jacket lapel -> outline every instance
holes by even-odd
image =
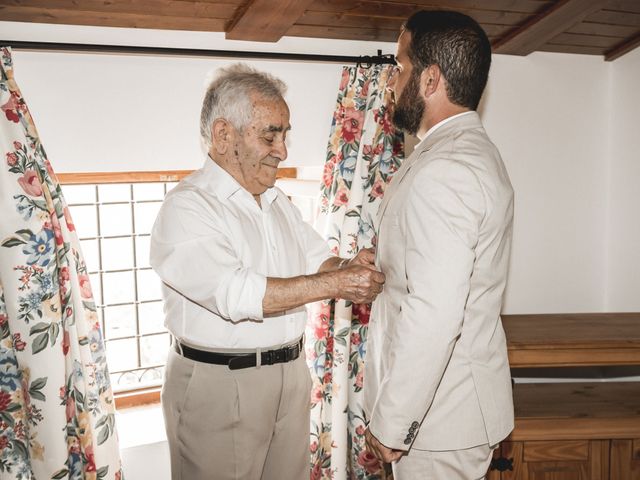
[[[468,129],[478,128],[482,128],[482,124],[476,111],[463,115],[448,122],[438,128],[416,147],[413,153],[403,162],[398,170],[385,190],[384,196],[379,208],[377,215],[376,228],[376,235],[379,235],[381,221],[388,205],[390,200],[409,171],[418,161],[429,161],[429,157],[425,155],[431,149],[437,150],[437,144],[449,137],[453,133]]]

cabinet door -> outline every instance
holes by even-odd
[[[501,480],[605,480],[609,478],[608,445],[607,441],[569,440],[565,441],[543,441],[503,442],[501,455],[508,460],[513,459],[513,469],[502,471]]]
[[[640,438],[633,440],[611,440],[611,455],[610,480],[640,480]]]

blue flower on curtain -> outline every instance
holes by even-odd
[[[115,421],[115,412],[99,321],[77,235],[59,185],[43,148],[26,104],[13,78],[12,59],[8,48],[0,48],[0,146],[2,153],[0,168],[0,364],[0,478],[10,480],[53,479],[122,480],[122,475]]]
[[[355,256],[360,249],[376,245],[374,221],[386,187],[399,166],[404,154],[403,136],[393,129],[388,108],[389,94],[386,87],[392,71],[390,66],[375,66],[370,68],[350,67],[343,68],[321,185],[320,210],[316,225],[335,253],[346,258]],[[310,310],[310,321],[307,333],[307,355],[313,379],[311,422],[311,479],[363,479],[374,480],[390,478],[376,458],[364,450],[364,423],[362,409],[363,361],[365,355],[370,306],[341,301],[315,303]]]

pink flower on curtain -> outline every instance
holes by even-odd
[[[379,462],[375,456],[371,453],[365,450],[360,452],[357,460],[359,465],[361,465],[365,469],[367,473],[371,474],[375,474],[379,472],[381,468]]]
[[[78,276],[78,280],[80,285],[81,291],[81,296],[84,298],[92,298],[92,293],[89,276],[85,274],[82,274]]]
[[[16,153],[14,152],[10,152],[6,154],[7,162],[8,165],[12,167],[16,165],[18,161],[18,157]]]
[[[343,127],[342,132],[342,139],[347,143],[354,143],[357,138],[359,139],[362,131],[364,116],[364,112],[357,110],[354,108],[345,109],[341,119]]]
[[[20,120],[19,111],[19,103],[15,95],[11,94],[10,98],[8,100],[4,105],[0,106],[0,109],[4,112],[7,119],[8,120],[14,123],[18,123]]]
[[[18,178],[18,183],[27,194],[34,197],[38,197],[42,195],[42,187],[39,179],[38,178],[37,173],[33,170],[26,170],[22,177]]]

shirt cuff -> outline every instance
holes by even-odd
[[[248,318],[256,320],[263,320],[264,317],[263,312],[263,301],[266,293],[267,277],[259,273],[251,272],[248,277],[248,287],[252,293],[248,297],[252,299],[256,299],[252,302],[248,302],[245,318]]]
[[[257,273],[249,268],[239,273],[227,287],[227,316],[234,323],[249,319],[263,321],[263,309],[262,305],[266,290],[267,279],[265,275]]]

